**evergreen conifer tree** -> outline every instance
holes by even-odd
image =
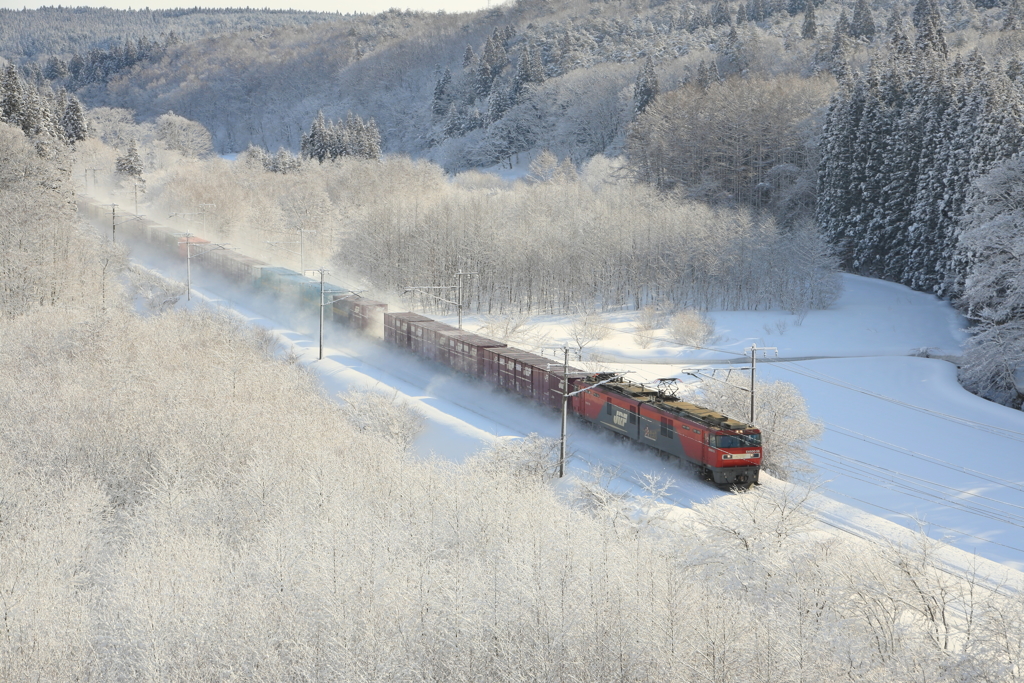
[[[1021,29],[1022,13],[1022,8],[1020,0],[1010,0],[1007,7],[1002,28],[1003,31],[1011,31]]]
[[[116,159],[116,172],[120,175],[131,178],[140,179],[143,172],[143,166],[142,161],[138,152],[136,140],[132,139],[129,143],[126,153]]]
[[[649,55],[640,70],[634,85],[634,118],[638,116],[644,112],[657,96],[658,92],[658,83],[652,59]]]
[[[873,39],[875,35],[876,29],[869,5],[867,0],[857,0],[850,27],[851,35],[857,38],[869,40]]]
[[[432,113],[436,116],[441,116],[447,113],[448,107],[452,100],[452,97],[449,91],[452,78],[451,72],[449,68],[445,68],[444,73],[435,85],[432,104]]]
[[[83,109],[80,102],[74,95],[67,96],[67,101],[60,119],[60,128],[65,138],[72,144],[79,141],[85,141],[87,134],[87,126]]]
[[[804,20],[801,33],[802,38],[809,40],[813,40],[817,34],[817,29],[814,11],[814,4],[813,0],[806,0],[804,8]]]

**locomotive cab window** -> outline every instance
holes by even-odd
[[[674,426],[671,419],[662,417],[661,420],[661,435],[663,436],[670,437],[674,436],[675,431]]]
[[[719,448],[739,448],[757,446],[761,445],[761,434],[720,434],[712,437],[714,441],[713,445]]]

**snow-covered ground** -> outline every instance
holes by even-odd
[[[717,337],[701,350],[670,343],[664,330],[648,348],[641,348],[634,339],[634,313],[626,312],[604,315],[609,335],[585,349],[584,358],[597,359],[599,367],[628,371],[634,380],[647,381],[666,376],[693,381],[685,372],[736,371],[748,364],[751,345],[778,349],[759,354],[758,375],[759,380],[780,380],[795,384],[806,398],[811,416],[824,424],[825,434],[812,453],[823,492],[836,500],[912,529],[923,528],[929,535],[968,551],[1022,570],[1024,560],[1024,413],[982,400],[959,387],[954,363],[966,336],[966,321],[945,302],[893,283],[845,275],[843,296],[830,309],[797,315],[784,311],[712,312]],[[529,334],[551,345],[565,344],[567,319],[539,320]]]
[[[959,387],[952,359],[959,354],[966,322],[946,303],[895,284],[844,275],[844,294],[830,309],[797,315],[785,311],[713,312],[717,337],[700,350],[673,344],[662,330],[646,349],[634,339],[635,312],[615,311],[601,314],[607,335],[584,350],[585,366],[629,371],[639,382],[672,375],[691,382],[688,372],[718,368],[740,372],[751,345],[777,347],[758,363],[759,380],[783,380],[796,385],[806,398],[811,416],[825,424],[826,432],[812,454],[819,472],[817,505],[826,523],[875,538],[909,538],[905,529],[919,529],[962,550],[1019,570],[1024,563],[1024,414],[975,397]],[[498,439],[521,437],[533,432],[555,438],[560,433],[558,415],[338,328],[328,329],[326,357],[319,361],[315,326],[286,321],[285,313],[267,316],[250,311],[243,295],[204,290],[201,274],[195,284],[200,297],[233,308],[255,323],[276,331],[320,377],[331,396],[353,389],[376,389],[393,394],[425,416],[425,427],[415,445],[419,454],[461,460]],[[611,489],[640,494],[647,475],[674,480],[675,486],[663,499],[681,508],[712,500],[728,505],[728,496],[654,454],[579,423],[570,422],[570,476],[586,477],[597,466]],[[545,316],[534,319],[519,345],[562,360],[557,348],[569,342],[568,318]],[[156,269],[175,280],[184,277],[179,263]],[[967,568],[972,558],[951,552],[948,563]],[[469,316],[464,325],[471,330],[485,321]]]
[[[1019,534],[1024,517],[1024,415],[972,396],[957,385],[955,365],[947,361],[910,355],[926,348],[931,354],[956,355],[963,336],[963,322],[947,304],[897,285],[847,275],[845,296],[829,311],[809,312],[802,320],[786,312],[712,313],[720,337],[713,346],[723,352],[697,351],[660,341],[643,350],[633,342],[630,314],[609,314],[608,325],[619,329],[590,350],[590,357],[627,357],[641,362],[604,365],[629,371],[640,380],[682,374],[684,370],[708,366],[709,357],[729,358],[729,352],[739,354],[752,343],[778,346],[780,359],[813,357],[823,359],[759,364],[760,379],[781,379],[799,386],[813,416],[825,424],[826,433],[813,452],[823,494],[832,500],[819,502],[832,521],[872,535],[892,537],[895,531],[878,517],[927,533],[962,549],[1019,569],[1024,567],[1024,541]],[[416,445],[421,454],[457,459],[466,457],[495,439],[537,434],[558,436],[558,417],[532,405],[338,329],[330,332],[325,360],[319,362],[315,338],[297,333],[274,321],[243,311],[253,321],[279,331],[321,378],[332,396],[352,388],[374,388],[394,393],[424,414],[426,426]],[[575,423],[571,427],[572,474],[583,477],[595,464],[613,473],[609,486],[640,493],[645,473],[676,480],[667,501],[684,506],[725,495],[651,453]],[[555,347],[565,341],[565,320],[550,318],[537,321],[533,333]]]

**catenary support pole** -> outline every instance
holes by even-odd
[[[319,360],[323,360],[323,349],[324,345],[323,341],[324,329],[324,280],[325,270],[320,267],[320,294],[319,339]]]
[[[561,433],[559,459],[559,478],[564,477],[564,470],[566,451],[567,416],[568,398],[568,346],[563,348],[564,355],[562,385],[562,402]]]
[[[755,379],[756,357],[756,344],[751,347],[751,373],[750,396],[750,424],[753,425],[755,416]]]

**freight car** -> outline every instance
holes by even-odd
[[[667,390],[648,387],[608,374],[588,373],[412,312],[389,312],[387,304],[353,294],[338,296],[341,287],[309,278],[289,269],[277,267],[225,249],[203,252],[198,258],[193,246],[195,265],[267,294],[292,301],[313,312],[321,305],[330,305],[333,320],[409,352],[551,408],[560,410],[569,395],[568,409],[586,421],[696,467],[702,476],[723,487],[747,487],[758,482],[762,458],[761,433],[756,427],[680,399]],[[183,257],[185,248],[181,235],[147,221],[131,231],[131,237]],[[103,208],[81,196],[78,209],[89,218],[99,219]],[[195,245],[210,243],[196,236],[188,238]],[[322,301],[322,291],[332,292],[330,302]]]

